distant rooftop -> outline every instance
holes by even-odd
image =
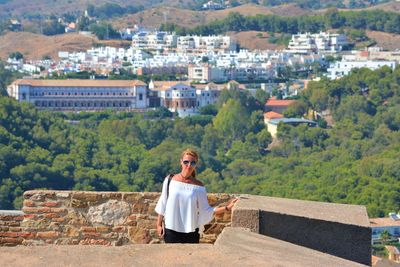
[[[139,80],[101,80],[79,79],[55,80],[47,80],[25,79],[20,79],[13,82],[13,84],[23,85],[40,86],[59,87],[57,86],[68,87],[102,87],[106,86],[121,87],[144,86],[147,84]]]
[[[265,105],[268,106],[288,106],[296,102],[295,100],[284,100],[272,99],[272,98],[268,100]]]
[[[384,218],[369,218],[371,227],[385,227],[396,226],[400,226],[400,220],[394,220],[391,218],[388,217]]]
[[[314,125],[317,123],[311,120],[295,118],[277,118],[279,119],[274,119],[270,120],[270,124],[278,125],[281,122],[291,124],[306,123]]]

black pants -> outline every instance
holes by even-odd
[[[200,237],[198,228],[197,227],[195,232],[185,233],[177,232],[169,229],[165,229],[165,233],[164,238],[165,243],[199,243],[199,239]]]

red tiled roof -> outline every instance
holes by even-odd
[[[280,100],[274,99],[270,99],[266,102],[265,106],[288,106],[296,102],[295,100]]]
[[[100,87],[104,86],[119,87],[144,86],[148,85],[142,81],[136,80],[102,80],[78,79],[56,80],[44,80],[24,79],[20,79],[13,82],[15,84],[23,85],[40,86],[47,86],[54,87],[58,86],[67,87]]]
[[[267,119],[271,119],[284,118],[284,116],[283,115],[273,111],[268,112],[264,113],[264,118]]]
[[[400,226],[400,221],[396,221],[390,218],[386,217],[387,218],[370,218],[370,226],[373,227],[379,227],[396,226]]]

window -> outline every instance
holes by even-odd
[[[139,101],[142,101],[143,99],[143,94],[141,93],[139,93]]]

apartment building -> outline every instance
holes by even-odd
[[[306,53],[327,52],[337,52],[342,51],[344,47],[348,44],[346,35],[341,34],[321,32],[316,34],[306,33],[300,33],[292,35],[292,38],[289,43],[288,48],[289,52],[301,53],[308,54]]]
[[[177,35],[174,33],[163,32],[159,31],[153,32],[147,32],[143,31],[138,33],[132,37],[132,48],[136,49],[140,49],[157,50],[175,48],[177,44]]]
[[[236,51],[236,41],[228,36],[217,35],[209,36],[198,36],[196,35],[192,36],[188,36],[179,36],[177,40],[177,51],[185,51],[189,50],[204,51],[220,51],[224,52],[231,51]]]
[[[363,61],[359,61],[341,60],[343,61],[338,61],[332,64],[327,70],[327,77],[331,79],[337,79],[349,74],[353,69],[360,68],[368,68],[372,70],[375,70],[380,68],[384,66],[387,66],[393,69],[395,68],[397,64],[396,61],[392,61],[378,60],[374,61],[370,60]]]

